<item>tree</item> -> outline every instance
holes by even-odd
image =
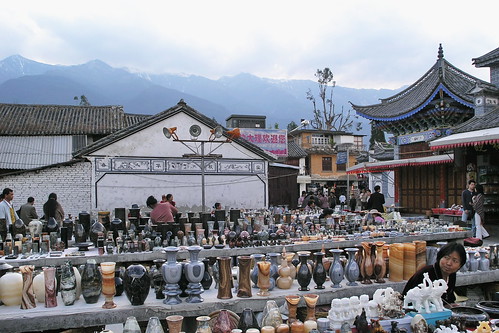
[[[76,100],[80,99],[80,103],[78,104],[81,106],[91,106],[91,105],[86,96],[85,95],[81,95],[79,99],[77,95],[76,97],[75,95],[74,100]]]
[[[298,127],[298,125],[293,121],[291,121],[287,126],[287,128],[288,132],[289,132]]]
[[[384,132],[377,127],[376,126],[374,122],[375,121],[371,121],[371,134],[369,146],[370,149],[373,149],[375,142],[379,142],[386,143],[385,135]]]
[[[336,82],[333,79],[333,72],[327,67],[322,70],[318,69],[315,74],[319,87],[319,98],[318,102],[310,89],[307,92],[307,99],[311,101],[313,105],[313,112],[314,118],[311,123],[311,126],[316,129],[339,131],[345,131],[350,130],[354,122],[353,118],[357,118],[358,116],[352,114],[352,110],[348,110],[346,114],[342,105],[341,112],[336,112],[334,103],[333,102],[333,93]],[[356,130],[361,130],[361,125],[359,121],[356,125]]]

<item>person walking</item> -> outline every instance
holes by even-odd
[[[471,223],[473,237],[477,236],[476,235],[476,227],[472,202],[473,197],[475,194],[475,190],[476,184],[475,180],[472,179],[468,181],[468,185],[466,189],[462,193],[462,201],[463,211],[461,221],[467,223]],[[471,222],[467,221],[471,220]]]
[[[342,193],[339,198],[340,204],[340,208],[342,212],[344,209],[344,207],[346,203],[346,196]]]
[[[371,191],[368,189],[362,189],[361,196],[360,195],[361,205],[361,210],[367,210],[367,203],[369,198],[371,194]]]
[[[20,217],[23,221],[26,226],[33,220],[38,219],[38,214],[37,214],[35,206],[34,207],[35,200],[32,196],[27,199],[27,203],[26,203],[20,207],[19,211],[19,215]]]
[[[356,209],[357,204],[357,200],[354,193],[351,193],[350,198],[349,204],[350,208],[350,209],[353,213]]]
[[[374,190],[375,192],[371,194],[368,200],[367,204],[367,208],[368,210],[373,209],[375,209],[382,213],[385,211],[384,206],[385,202],[385,198],[383,194],[380,191],[381,189],[379,185],[375,185]]]
[[[306,196],[306,191],[302,191],[301,194],[301,195],[298,199],[298,206],[296,207],[300,208],[303,208],[304,206],[304,200]]]
[[[14,197],[14,191],[9,188],[5,188],[2,193],[4,198],[0,203],[0,234],[3,240],[5,241],[9,227],[12,224],[19,218],[15,210],[12,202]]]
[[[488,238],[490,235],[484,227],[485,220],[484,199],[484,190],[482,185],[478,184],[475,188],[476,193],[472,198],[472,205],[475,213],[474,216],[474,220],[476,228],[476,238],[483,239]]]
[[[59,202],[57,200],[57,194],[55,193],[50,193],[47,202],[43,205],[43,209],[45,220],[48,221],[53,216],[61,228],[62,224],[65,214],[63,209]]]

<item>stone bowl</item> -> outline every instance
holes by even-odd
[[[459,306],[461,307],[455,307],[450,309],[452,312],[452,317],[458,319],[459,321],[463,321],[466,327],[476,328],[479,324],[480,321],[489,321],[489,315],[484,311],[480,309],[473,307]]]
[[[491,318],[499,318],[499,302],[497,301],[481,301],[476,304],[476,307],[481,310],[485,311]]]

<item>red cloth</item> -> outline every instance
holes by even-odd
[[[150,216],[153,223],[157,223],[174,222],[174,215],[178,214],[178,209],[169,202],[164,202],[166,203],[158,203],[155,208],[151,211]]]

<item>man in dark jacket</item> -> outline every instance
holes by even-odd
[[[381,186],[377,185],[373,188],[375,192],[371,194],[368,200],[367,204],[367,208],[368,210],[375,209],[382,213],[385,211],[384,208],[385,199],[384,195],[380,192],[380,187]]]
[[[462,193],[462,204],[463,208],[462,221],[466,223],[471,219],[471,223],[472,227],[473,237],[475,237],[476,233],[476,229],[474,216],[474,212],[472,204],[472,199],[475,194],[475,188],[476,184],[475,180],[472,179],[468,181],[468,187]]]

